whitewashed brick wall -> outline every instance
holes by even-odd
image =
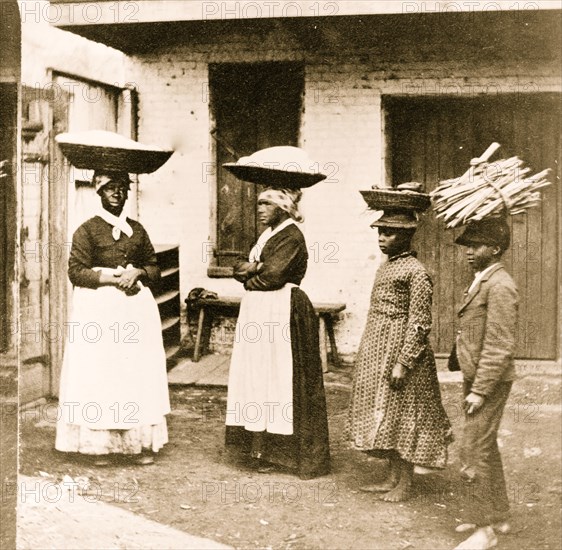
[[[303,51],[290,33],[282,27],[264,37],[241,32],[214,38],[211,42],[159,51],[140,57],[127,58],[117,51],[48,26],[24,25],[22,81],[27,85],[45,85],[48,81],[48,68],[113,84],[133,83],[138,88],[140,99],[139,140],[175,149],[176,153],[162,169],[151,175],[141,176],[139,189],[140,219],[156,243],[180,243],[181,284],[182,298],[192,287],[201,286],[223,294],[242,294],[241,285],[230,279],[209,279],[206,274],[210,258],[215,180],[212,172],[213,150],[209,133],[208,62],[301,61],[305,63],[305,92],[300,143],[330,176],[330,180],[306,191],[301,205],[306,218],[303,228],[310,252],[309,269],[302,286],[315,301],[344,301],[348,307],[336,327],[339,350],[351,358],[356,350],[364,323],[374,274],[381,260],[376,241],[376,233],[369,226],[373,216],[366,211],[358,191],[382,180],[384,148],[381,108],[381,94],[445,93],[470,94],[504,91],[557,91],[561,83],[551,67],[489,64],[477,66],[451,62],[438,64],[415,61],[409,63],[383,64],[361,52],[345,52],[346,43],[337,57],[318,54],[312,56]],[[54,46],[48,49],[43,47],[47,41]]]
[[[305,191],[302,206],[306,218],[303,228],[310,252],[309,269],[302,286],[314,301],[344,301],[348,307],[335,329],[340,353],[351,359],[357,348],[364,324],[374,275],[382,258],[376,242],[376,232],[369,227],[374,216],[367,212],[358,191],[381,181],[384,173],[384,146],[381,106],[381,94],[442,93],[470,94],[503,91],[554,91],[560,88],[559,73],[549,66],[512,64],[478,66],[467,62],[425,63],[419,60],[395,65],[378,63],[375,55],[371,60],[366,52],[345,54],[346,44],[342,42],[338,57],[305,53],[283,26],[265,37],[237,32],[213,38],[210,42],[164,50],[131,59],[127,74],[138,87],[140,98],[139,138],[143,141],[174,147],[176,152],[170,161],[154,175],[142,177],[140,187],[140,217],[155,242],[180,243],[181,293],[185,298],[191,288],[200,286],[223,294],[242,295],[241,285],[232,279],[209,279],[206,274],[210,259],[204,252],[213,232],[211,225],[215,179],[205,169],[213,162],[207,84],[208,62],[300,61],[305,62],[305,92],[300,144],[331,174],[330,180]]]

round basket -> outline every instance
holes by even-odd
[[[152,173],[162,166],[172,155],[174,151],[154,150],[139,150],[78,144],[72,143],[59,142],[62,151],[72,165],[79,169],[122,171],[135,174]]]
[[[325,174],[313,173],[280,170],[258,166],[246,165],[242,165],[234,163],[224,163],[222,166],[238,178],[244,181],[273,187],[293,189],[297,189],[310,187],[327,178]]]
[[[408,209],[420,211],[425,211],[430,205],[430,198],[428,194],[405,190],[381,189],[373,189],[371,190],[362,190],[360,193],[370,209],[375,210]]]

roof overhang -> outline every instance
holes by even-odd
[[[0,82],[17,82],[20,80],[21,61],[21,22],[18,8],[18,4],[16,0],[0,0]]]
[[[548,11],[536,9],[476,11],[484,3],[471,0],[438,3],[442,12],[431,11],[431,2],[383,1],[337,2],[340,11],[336,16],[316,17],[275,17],[245,18],[214,17],[202,18],[201,13],[207,3],[225,10],[231,4],[250,9],[250,5],[271,4],[271,9],[292,6],[312,6],[312,2],[296,2],[275,0],[247,2],[209,2],[174,0],[119,2],[113,0],[109,2],[72,2],[76,9],[66,26],[63,17],[56,18],[57,26],[89,39],[105,44],[131,55],[162,51],[172,47],[198,47],[202,44],[224,44],[225,37],[241,33],[252,37],[254,42],[271,40],[277,32],[298,44],[299,50],[310,52],[339,52],[345,43],[359,52],[398,62],[410,58],[413,52],[424,50],[418,55],[431,62],[437,54],[441,60],[456,58],[460,55],[485,56],[496,59],[559,59],[562,10]],[[341,15],[342,10],[349,10],[354,4],[357,11],[369,11],[378,13]],[[59,1],[52,4],[64,12],[72,3]],[[484,4],[498,8],[504,3],[491,1]],[[475,9],[462,11],[452,9],[452,5]],[[422,4],[425,9],[414,11],[408,7]],[[330,2],[315,2],[316,6],[328,6]],[[527,2],[523,6],[538,6],[539,2]],[[549,6],[560,5],[562,0],[554,0]],[[396,5],[402,6],[398,14]]]
[[[458,0],[452,1],[436,0],[432,1],[400,0],[347,0],[343,1],[317,0],[225,0],[221,1],[181,0],[137,0],[133,2],[126,0],[50,0],[49,20],[53,25],[66,28],[74,26],[103,25],[181,21],[198,21],[311,17],[329,17],[363,15],[402,14],[431,14],[469,12],[505,12],[562,9],[561,0],[538,0],[517,2],[512,0]],[[24,2],[21,9],[26,9]]]

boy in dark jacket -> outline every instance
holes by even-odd
[[[497,544],[496,531],[507,533],[509,508],[506,486],[501,459],[497,443],[497,433],[505,405],[515,376],[513,355],[515,346],[518,308],[518,293],[515,283],[500,262],[502,254],[509,247],[510,239],[509,227],[503,218],[488,218],[468,225],[464,233],[455,242],[466,247],[467,259],[476,274],[466,293],[464,301],[458,313],[459,323],[456,345],[457,360],[463,374],[465,418],[461,447],[462,479],[466,483],[465,522],[457,527],[457,532],[475,531],[456,549],[489,549]]]

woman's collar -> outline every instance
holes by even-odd
[[[273,233],[277,233],[279,232],[290,225],[296,225],[295,221],[291,218],[289,217],[274,228],[271,228],[272,232]]]
[[[411,256],[416,257],[417,253],[416,252],[412,250],[408,250],[393,256],[389,256],[388,261],[393,261],[397,259],[406,257]]]

